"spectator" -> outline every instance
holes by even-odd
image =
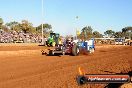
[[[16,31],[6,32],[2,30],[0,30],[0,43],[14,43],[12,42],[17,43],[40,43],[41,41],[41,36],[40,36],[36,34],[28,33],[24,33],[23,31],[17,32]]]

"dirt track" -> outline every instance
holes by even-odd
[[[44,49],[42,46],[0,46],[0,88],[102,88],[106,85],[96,84],[78,86],[75,79],[78,74],[78,67],[82,67],[85,71],[86,73],[91,74],[110,74],[99,70],[109,71],[119,73],[122,71],[124,72],[130,70],[130,65],[132,68],[132,55],[131,50],[132,52],[132,47],[128,46],[101,46],[97,47],[95,52],[94,54],[77,56],[67,56],[69,55],[61,56],[47,56],[41,55],[41,50]]]

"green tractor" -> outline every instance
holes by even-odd
[[[59,44],[59,39],[60,35],[57,33],[50,33],[50,37],[47,39],[46,44],[46,45],[50,47],[54,47],[55,45]]]

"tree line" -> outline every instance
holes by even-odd
[[[8,32],[9,31],[17,31],[15,32],[23,31],[25,33],[30,33],[28,32],[32,33],[41,34],[42,30],[42,24],[38,25],[40,26],[34,27],[32,23],[27,20],[23,20],[20,22],[13,21],[8,23],[3,24],[5,23],[4,22],[2,18],[0,18],[0,29],[1,29]],[[46,23],[47,24],[43,24],[44,34],[45,37],[47,37],[49,33],[54,32],[52,30],[52,26],[50,24]]]
[[[87,26],[83,28],[82,27],[81,33],[77,36],[80,38],[86,39],[95,38],[103,38],[104,36],[110,38],[123,38],[132,39],[132,27],[125,27],[120,30],[122,31],[118,31],[116,32],[112,30],[107,30],[103,33],[105,34],[101,34],[100,32],[96,31],[95,32],[91,26]]]
[[[116,32],[112,30],[107,30],[103,33],[105,34],[101,34],[100,32],[96,31],[95,32],[91,26],[87,26],[83,28],[82,27],[81,33],[80,33],[76,36],[79,38],[87,39],[92,38],[104,38],[102,37],[106,36],[110,38],[127,38],[131,39],[130,38],[132,39],[132,29],[131,25],[130,27],[125,27],[120,30],[122,31],[118,31]],[[42,24],[41,24],[37,27],[33,27],[33,24],[26,20],[22,20],[20,23],[15,21],[7,23],[4,24],[3,20],[4,19],[0,18],[0,29],[4,29],[2,30],[8,31],[9,29],[11,30],[20,31],[24,31],[25,33],[29,32],[34,33],[41,33],[42,29]],[[46,38],[49,34],[49,33],[53,32],[52,30],[52,26],[49,24],[43,24],[44,31],[44,35]]]

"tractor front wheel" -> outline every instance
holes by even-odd
[[[74,46],[73,44],[72,51],[72,55],[75,56],[79,55],[80,49],[79,51],[79,47],[75,44]]]

